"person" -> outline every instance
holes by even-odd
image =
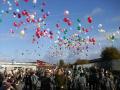
[[[3,74],[0,72],[0,88],[2,85],[2,81],[3,83],[4,78]]]
[[[69,74],[67,77],[67,90],[72,90],[72,86],[71,88],[72,82],[72,78]]]
[[[32,82],[32,90],[36,90],[37,89],[38,77],[35,73],[36,72],[32,72],[31,80]]]
[[[64,69],[63,68],[59,68],[56,73],[55,77],[56,89],[57,90],[66,90],[67,88],[66,83],[67,85],[67,78],[64,72]]]
[[[114,90],[113,78],[110,73],[107,73],[106,76],[106,90]]]
[[[41,79],[41,90],[51,90],[51,84],[50,73],[48,69],[47,71],[46,69],[45,74]]]
[[[80,85],[80,90],[85,90],[86,81],[85,74],[84,73],[80,73],[79,81]]]
[[[31,76],[30,72],[26,72],[26,73],[23,79],[24,85],[23,90],[32,90],[32,85]]]
[[[116,90],[120,90],[120,75],[117,79],[116,86]]]

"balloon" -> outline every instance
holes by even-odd
[[[26,18],[26,21],[29,22],[30,22],[30,18]]]
[[[51,31],[48,33],[51,35],[53,35],[53,32]]]
[[[78,17],[77,21],[80,22],[80,19]]]
[[[44,13],[43,18],[46,19],[47,15],[45,14]]]
[[[20,33],[21,36],[24,36],[25,35],[25,31],[23,30],[21,30]]]
[[[92,17],[89,16],[88,18],[88,22],[91,23],[92,23]]]
[[[19,5],[18,1],[15,1],[16,6],[20,6]]]
[[[10,10],[12,10],[12,7],[7,8]]]
[[[26,14],[26,10],[23,10],[22,13],[23,16],[27,15]]]
[[[85,32],[88,32],[88,29],[86,29]]]
[[[58,24],[56,24],[56,27],[59,28],[61,26]]]
[[[64,18],[64,22],[68,22],[70,20],[68,18]]]
[[[16,28],[18,25],[15,21],[13,24]]]
[[[10,29],[10,33],[14,34],[14,30]]]
[[[21,14],[19,12],[18,17],[19,18],[21,18]]]
[[[67,10],[65,11],[64,12],[65,17],[66,16],[69,15],[69,11]]]
[[[44,12],[44,9],[41,9],[41,12]]]
[[[78,26],[81,27],[82,26],[79,22]]]
[[[28,2],[30,0],[25,0],[23,1]]]
[[[50,39],[53,39],[53,37],[54,36],[50,35]]]
[[[98,29],[99,32],[104,33],[106,31],[103,29]]]
[[[103,27],[101,23],[100,25],[99,23],[98,28],[102,28]]]
[[[45,6],[47,4],[44,2],[42,2],[42,6]]]
[[[63,37],[64,41],[66,38],[64,35]]]
[[[21,11],[19,9],[15,9],[17,10],[15,11],[19,13]]]
[[[59,34],[60,34],[60,31],[56,32]]]
[[[81,29],[79,25],[77,28],[77,30],[80,30]]]
[[[23,16],[29,16],[29,13],[25,10],[23,10],[22,13]]]
[[[69,21],[66,23],[70,26],[73,24],[71,23],[73,22]]]
[[[37,0],[33,0],[33,3],[36,4],[37,2]]]
[[[34,17],[33,13],[31,16],[30,14],[30,19],[33,20],[34,20],[35,15]]]
[[[92,41],[93,43],[96,42],[95,38],[92,38]]]

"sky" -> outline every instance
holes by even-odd
[[[0,59],[1,61],[5,60],[9,61],[13,60],[17,62],[32,61],[36,61],[37,59],[44,60],[48,62],[53,63],[57,62],[59,59],[63,59],[68,62],[73,62],[77,59],[79,58],[90,59],[98,58],[100,57],[100,53],[103,48],[107,46],[114,46],[118,48],[120,48],[120,34],[116,34],[117,39],[114,40],[114,42],[107,40],[106,40],[105,36],[116,32],[117,31],[119,31],[120,23],[120,0],[37,0],[37,4],[33,4],[32,0],[28,0],[28,3],[23,0],[18,0],[19,6],[16,6],[14,1],[17,1],[15,0],[0,0]],[[53,33],[55,33],[58,31],[56,27],[55,26],[59,21],[62,27],[70,28],[70,29],[66,36],[68,37],[72,34],[76,32],[76,30],[75,30],[78,25],[77,21],[76,23],[77,18],[80,18],[81,22],[79,23],[86,27],[92,27],[92,30],[88,33],[82,36],[82,37],[86,36],[95,37],[97,41],[96,40],[96,45],[92,45],[90,46],[86,57],[86,52],[81,53],[78,55],[73,55],[70,50],[63,49],[63,51],[61,51],[62,55],[60,56],[51,57],[48,52],[54,52],[53,48],[51,51],[50,47],[54,46],[54,42],[57,36],[54,34],[54,39],[52,40],[48,38],[44,37],[38,39],[38,44],[36,43],[32,44],[32,38],[35,32],[35,28],[36,28],[34,24],[27,24],[23,25],[19,28],[15,28],[13,25],[13,22],[17,22],[21,20],[23,21],[26,19],[23,17],[20,19],[13,17],[13,12],[17,11],[18,9],[21,13],[22,10],[26,10],[32,13],[36,12],[38,16],[36,17],[40,17],[42,16],[41,9],[41,3],[45,2],[45,11],[50,13],[49,16],[46,21],[46,25],[45,28],[49,28]],[[64,15],[64,11],[69,11],[69,16],[73,23],[73,25],[69,27],[63,21]],[[106,32],[105,34],[98,32],[98,24],[102,24]],[[24,37],[20,35],[20,31],[24,29],[26,26],[27,28],[26,32],[25,30],[25,35]],[[93,20],[91,24],[90,25],[87,21],[87,16],[91,16]],[[7,3],[9,1],[12,5],[12,10],[8,10],[9,6]],[[10,33],[10,29],[14,30],[15,33],[13,34]],[[64,36],[63,34],[60,36]],[[5,12],[8,11],[7,13]]]

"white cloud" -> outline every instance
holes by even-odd
[[[113,17],[112,20],[114,22],[120,22],[120,16],[115,16],[117,17]]]
[[[96,8],[95,8],[88,14],[85,16],[94,16],[99,14],[103,12],[103,9],[98,7]]]

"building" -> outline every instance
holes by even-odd
[[[11,63],[13,62],[0,61],[0,71],[6,70],[4,69],[7,68],[7,71],[14,69],[22,68],[23,69],[30,68],[34,70],[36,70],[36,62],[17,62]]]

